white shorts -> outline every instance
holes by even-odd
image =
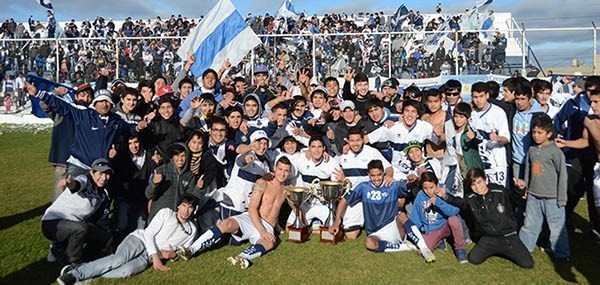
[[[595,207],[600,207],[600,162],[597,162],[594,167],[594,171],[593,188]]]
[[[243,241],[248,240],[252,244],[256,244],[261,237],[260,233],[254,226],[248,213],[246,212],[232,217],[230,217],[236,220],[239,226],[239,230],[240,230],[243,236],[233,235],[231,236],[238,241]],[[274,234],[273,228],[268,222],[261,218],[261,222],[267,232]]]
[[[395,219],[394,220],[383,227],[377,231],[367,236],[371,236],[376,237],[379,239],[385,241],[397,243],[401,243],[404,241],[401,236]]]
[[[312,221],[316,219],[320,221],[321,224],[324,224],[328,216],[329,212],[328,207],[319,201],[310,201],[305,203],[300,207],[303,212],[305,216],[306,222],[310,225]],[[292,224],[296,217],[295,212],[296,211],[292,210],[287,220],[287,224]]]
[[[354,227],[362,227],[364,223],[364,219],[363,212],[362,202],[360,202],[352,206],[348,206],[343,217],[343,221],[344,229],[348,229]]]

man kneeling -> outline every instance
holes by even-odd
[[[354,190],[350,192],[341,199],[338,206],[334,225],[330,228],[330,232],[335,235],[339,230],[342,218],[347,205],[362,201],[364,217],[364,224],[367,234],[365,241],[365,245],[367,249],[378,252],[392,252],[417,249],[409,243],[407,243],[403,237],[408,232],[408,236],[417,246],[421,251],[427,262],[432,262],[435,258],[426,245],[422,236],[414,226],[411,220],[403,213],[399,211],[398,200],[406,195],[407,190],[405,181],[395,181],[389,186],[384,186],[384,168],[381,160],[373,160],[368,163],[368,173],[370,181],[366,181],[359,184]]]
[[[178,249],[178,253],[186,260],[197,252],[207,248],[219,242],[223,234],[232,234],[232,237],[240,241],[249,240],[251,245],[236,257],[230,257],[226,260],[232,265],[244,269],[250,266],[250,260],[257,258],[264,254],[275,246],[276,240],[274,233],[274,226],[276,225],[281,207],[285,199],[285,187],[291,168],[291,161],[286,157],[281,157],[276,163],[275,168],[274,179],[268,181],[264,178],[258,179],[253,187],[250,199],[248,212],[227,218],[201,235],[189,248],[182,247]],[[235,234],[241,232],[241,237]]]
[[[112,278],[121,278],[131,276],[142,272],[152,263],[154,268],[161,271],[170,270],[162,263],[162,259],[170,259],[174,261],[179,258],[173,247],[188,246],[192,243],[197,233],[196,226],[189,219],[196,207],[196,197],[186,193],[179,201],[176,212],[168,208],[159,210],[146,229],[138,229],[127,236],[120,244],[114,254],[96,260],[77,267],[65,266],[61,271],[61,275],[56,280],[58,284],[73,284],[77,282],[97,277]]]

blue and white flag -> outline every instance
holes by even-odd
[[[492,29],[493,25],[493,20],[491,16],[488,16],[486,20],[482,23],[481,27],[481,31],[482,30],[486,31]],[[486,38],[488,36],[487,32],[483,32],[483,34]]]
[[[293,4],[291,0],[284,0],[284,2],[275,15],[276,16],[287,18],[291,18],[294,20],[298,20],[299,18],[298,14],[295,11]]]
[[[42,6],[47,9],[52,10],[53,10],[53,6],[52,5],[51,0],[34,0],[37,2]]]
[[[232,4],[230,0],[220,0],[209,12],[201,23],[193,29],[188,37],[177,51],[177,54],[182,58],[187,58],[188,53],[194,54],[195,60],[191,67],[191,71],[195,77],[200,77],[204,71],[211,68],[217,71],[228,58],[234,67],[246,56],[248,52],[261,43],[257,36],[246,23],[241,15]]]
[[[52,92],[55,88],[60,87],[64,87],[69,90],[70,102],[74,101],[74,97],[76,92],[76,90],[70,87],[60,83],[53,81],[31,74],[29,74],[27,78],[27,82],[31,83],[39,90],[43,90],[48,92]],[[36,96],[29,96],[31,103],[31,108],[32,106],[31,114],[39,118],[46,118],[48,117],[39,104],[39,100]]]
[[[395,31],[401,30],[400,29],[403,23],[406,19],[409,13],[409,11],[406,6],[403,3],[397,10],[395,13],[392,17],[392,26]]]

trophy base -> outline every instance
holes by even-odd
[[[310,231],[309,227],[306,226],[301,228],[291,227],[293,226],[289,226],[287,227],[288,231],[288,241],[299,243],[303,243],[303,242],[307,241],[310,235]]]
[[[343,241],[343,232],[344,231],[340,230],[334,235],[333,235],[328,231],[329,227],[323,226],[321,227],[320,228],[320,241],[324,243],[330,243],[335,244],[339,242]]]

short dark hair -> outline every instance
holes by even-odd
[[[484,82],[477,82],[472,85],[471,90],[473,92],[489,92],[489,88],[487,84]]]
[[[541,92],[545,90],[551,90],[552,88],[552,84],[548,81],[536,78],[531,81],[532,88],[534,95]]]
[[[481,178],[485,180],[487,180],[484,170],[480,169],[482,168],[472,167],[467,173],[465,177],[465,185],[470,187],[470,186],[477,178]]]
[[[188,194],[184,194],[179,200],[177,206],[181,205],[182,203],[186,203],[191,205],[194,209],[196,207],[197,203],[197,198],[191,194],[187,193]]]
[[[275,110],[281,109],[288,110],[288,107],[286,103],[285,102],[282,102],[278,103],[274,106],[272,107],[272,111],[275,112]]]
[[[425,91],[424,90],[425,100],[430,97],[436,97],[440,99],[441,99],[441,94],[440,90],[435,88],[432,88]]]
[[[214,117],[212,121],[212,126],[217,125],[215,124],[220,124],[226,127],[228,126],[228,125],[225,119],[221,117]]]
[[[281,163],[285,165],[287,165],[291,166],[292,164],[288,157],[284,156],[282,156],[277,160],[276,164]]]
[[[382,171],[384,170],[383,164],[381,160],[377,159],[370,161],[367,166],[367,170],[369,171],[372,169],[378,169]]]
[[[585,80],[584,88],[587,89],[591,87],[596,87],[596,89],[599,89],[600,87],[600,76],[588,76]]]
[[[170,104],[175,108],[175,103],[171,98],[170,96],[163,96],[159,98],[158,103],[159,106],[165,103],[169,103]]]
[[[214,70],[210,68],[208,69],[207,69],[202,73],[202,77],[204,77],[209,74],[211,73],[214,74],[214,75],[218,80],[219,76],[218,78],[218,73]]]
[[[178,88],[181,89],[183,85],[184,84],[188,83],[189,84],[192,86],[192,91],[194,87],[194,82],[190,79],[186,77],[182,79],[178,84]]]
[[[203,93],[199,96],[200,100],[203,100],[212,102],[213,105],[216,105],[216,102],[213,94],[211,93]]]
[[[122,93],[120,94],[121,98],[123,98],[127,95],[134,95],[136,98],[139,97],[139,93],[137,89],[129,87],[126,87]]]
[[[324,83],[322,84],[326,85],[328,82],[332,81],[336,82],[339,87],[339,81],[334,77],[330,77],[332,76],[328,77],[324,79]]]
[[[485,83],[488,85],[488,90],[490,98],[497,98],[499,94],[500,86],[497,81],[489,81]]]
[[[351,135],[355,135],[357,134],[361,136],[361,137],[363,136],[362,129],[360,126],[353,126],[355,127],[351,127],[348,131],[347,137],[348,139]]]
[[[412,107],[418,110],[416,111],[419,112],[420,112],[420,103],[416,101],[409,99],[407,100],[405,100],[402,106],[402,112],[404,112],[407,107]]]
[[[518,83],[517,79],[513,77],[509,77],[511,78],[508,78],[502,82],[502,86],[508,89],[509,91],[514,92]]]
[[[374,107],[379,107],[383,108],[384,107],[384,103],[382,101],[375,97],[370,97],[372,98],[369,98],[365,105],[367,111],[368,113],[368,110]]]
[[[310,147],[311,143],[316,141],[321,142],[322,145],[325,146],[325,143],[323,137],[319,135],[314,135],[310,137],[308,144]]]
[[[142,92],[141,91],[141,89],[144,87],[150,88],[152,91],[153,94],[154,92],[154,88],[153,83],[147,80],[143,80],[138,83],[138,91]]]
[[[535,113],[531,120],[531,130],[532,130],[537,127],[547,132],[554,132],[554,128],[553,121],[550,117],[550,116],[544,113]]]
[[[462,85],[460,81],[453,79],[451,79],[447,81],[444,84],[445,89],[446,87],[446,91],[451,90],[458,89],[456,90],[461,91],[462,89]]]
[[[354,77],[354,83],[363,82],[368,82],[368,76],[367,74],[363,72],[358,72]]]
[[[454,109],[454,113],[455,115],[457,114],[462,115],[468,118],[472,117],[471,116],[472,110],[471,106],[467,103],[463,102],[461,102],[457,104]]]
[[[167,154],[169,158],[174,156],[186,152],[186,147],[181,143],[177,142],[170,145],[167,150]]]
[[[242,108],[238,106],[232,106],[225,109],[224,113],[225,117],[229,117],[232,113],[238,112],[243,116],[244,113]]]
[[[438,185],[439,181],[437,177],[434,173],[430,171],[425,171],[427,172],[422,173],[420,177],[420,187],[422,187],[423,183],[426,182],[430,182],[436,184],[434,185]]]
[[[516,82],[518,82],[514,91],[515,95],[525,95],[529,98],[533,97],[532,96],[532,91],[530,82],[526,79],[522,77],[518,77]]]

